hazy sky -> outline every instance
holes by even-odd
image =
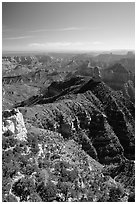
[[[2,43],[3,51],[13,51],[22,50],[26,51],[37,50],[46,50],[50,51],[63,50],[67,51],[70,50],[99,50],[122,49],[134,49],[135,45],[135,4],[130,2],[131,3],[119,3],[113,2],[108,3],[80,2],[75,3],[73,2],[25,2],[4,2],[2,5],[2,29],[3,33],[2,38]]]

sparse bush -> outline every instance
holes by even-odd
[[[38,194],[37,193],[33,193],[29,196],[29,200],[27,201],[32,202],[42,202],[42,200]]]
[[[56,199],[57,188],[54,184],[50,182],[45,186],[43,181],[37,188],[37,191],[41,198],[43,202],[50,202]]]
[[[28,134],[28,140],[27,138],[29,146],[31,146],[31,149],[32,153],[37,154],[39,150],[38,144],[38,140],[36,136],[31,134]]]
[[[9,157],[7,155],[10,155],[8,154],[6,154],[7,153],[9,152],[6,152],[5,151],[5,157],[6,155],[7,157],[7,158],[4,158],[3,161],[3,177],[5,177],[10,178],[8,177],[12,178],[16,173],[19,169],[19,164],[18,163],[12,155],[12,153]]]
[[[13,132],[10,130],[8,130],[4,133],[2,134],[6,137],[8,137],[13,135]]]
[[[27,201],[29,195],[30,195],[35,192],[35,187],[33,182],[32,179],[27,178],[23,178],[17,181],[17,182],[13,184],[12,188],[12,192],[17,196],[20,197],[20,201]]]
[[[59,181],[57,186],[61,193],[62,193],[66,196],[67,196],[67,192],[68,193],[70,189],[70,185],[67,184],[69,183],[60,182]]]
[[[15,196],[11,195],[7,195],[9,196],[5,196],[5,198],[3,198],[3,202],[18,202]]]
[[[14,147],[17,141],[15,141],[17,140],[12,137],[8,137],[8,138],[3,136],[2,141],[2,148],[5,149],[12,147]]]
[[[120,185],[116,186],[118,187],[111,187],[110,191],[109,192],[109,197],[110,197],[108,201],[111,202],[116,202],[120,201],[121,196],[124,194],[124,190],[122,186]]]

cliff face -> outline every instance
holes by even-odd
[[[135,90],[134,79],[134,71],[133,73],[131,72],[122,65],[117,63],[107,69],[102,70],[101,75],[102,80],[110,87],[114,89],[115,90],[121,90],[126,98],[127,98],[134,102],[134,95]]]
[[[9,189],[5,189],[4,200],[34,201],[61,201],[127,201],[129,196],[134,192],[134,138],[134,104],[129,100],[124,98],[122,94],[118,94],[102,82],[98,82],[81,77],[58,83],[54,83],[48,89],[50,97],[43,95],[38,95],[23,102],[16,105],[24,117],[25,126],[27,130],[27,136],[26,141],[19,142],[11,149],[7,151],[7,147],[3,146],[4,150],[3,155],[5,163],[4,166],[4,182],[10,182]],[[8,164],[9,158],[7,155],[10,151],[12,157],[10,165],[14,163],[17,168],[9,168]],[[9,140],[10,138],[6,137],[8,144],[13,145]],[[58,87],[58,92],[54,92],[55,88]],[[15,134],[13,130],[11,137]],[[130,177],[128,176],[130,171]]]
[[[118,63],[115,64],[112,66],[108,68],[103,70],[102,75],[102,79],[103,79],[107,81],[111,80],[112,81],[117,82],[115,81],[123,83],[127,82],[130,78],[130,72],[124,67],[120,64],[116,64]]]
[[[35,82],[39,82],[39,81],[43,79],[41,78],[47,77],[47,73],[43,70],[40,70],[36,71],[30,71],[29,73],[25,74],[19,74],[15,76],[14,75],[10,76],[4,76],[2,80],[2,83],[5,84],[11,84],[24,83]]]

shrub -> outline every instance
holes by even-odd
[[[112,202],[116,202],[120,201],[121,196],[124,194],[124,190],[121,185],[116,186],[118,187],[111,187],[109,194],[110,199],[107,201]]]
[[[42,202],[41,198],[40,197],[37,193],[32,193],[30,196],[28,201],[31,202]]]
[[[34,135],[30,133],[29,135],[28,133],[28,140],[27,138],[29,146],[31,147],[31,151],[35,154],[37,154],[39,151],[38,142],[38,138]]]
[[[6,137],[8,137],[13,135],[13,132],[9,130],[8,130],[4,133],[2,134]]]
[[[24,178],[17,181],[17,182],[13,184],[12,188],[12,192],[17,196],[20,197],[20,201],[27,201],[27,197],[32,193],[35,192],[35,187],[33,182],[32,179],[26,178]]]
[[[59,181],[57,187],[59,188],[61,193],[62,193],[66,196],[69,190],[70,187],[71,186],[66,183],[60,182]]]
[[[16,143],[16,139],[15,139],[12,137],[8,137],[8,138],[3,136],[2,141],[2,148],[5,149],[12,147],[14,147]]]
[[[16,197],[12,195],[8,195],[8,196],[3,197],[3,202],[17,202],[17,201]]]
[[[43,181],[37,188],[37,191],[41,198],[43,202],[51,202],[51,201],[56,199],[57,188],[54,184],[50,182],[45,186]]]

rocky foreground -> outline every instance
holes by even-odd
[[[135,153],[134,116],[134,103],[124,97],[122,93],[114,91],[102,82],[83,77],[76,77],[63,82],[55,82],[51,84],[45,92],[30,98],[15,105],[14,109],[3,112],[3,161],[3,201],[10,202],[28,202],[67,201],[110,202],[123,202],[134,201],[135,181],[135,171],[134,167]]]

